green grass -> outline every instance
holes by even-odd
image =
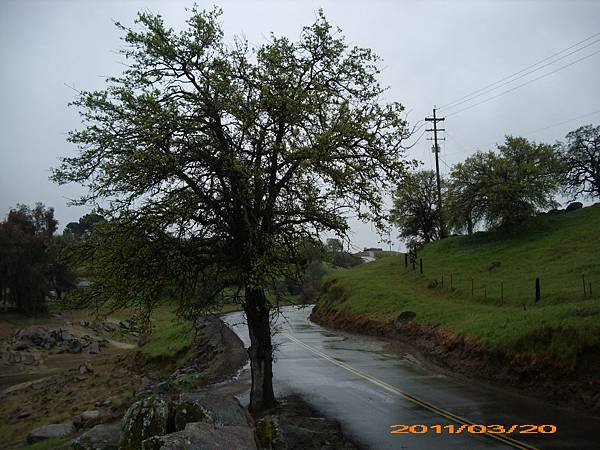
[[[193,335],[192,323],[179,318],[172,310],[165,306],[159,308],[153,312],[152,321],[152,332],[150,335],[148,343],[141,348],[141,352],[147,357],[151,359],[166,357],[171,358],[181,356],[187,351],[191,343]]]
[[[61,445],[65,444],[73,438],[72,436],[64,436],[62,437],[53,437],[27,446],[22,448],[22,450],[51,450],[56,448]]]
[[[326,297],[333,301],[333,307],[385,321],[393,320],[403,311],[415,312],[418,323],[425,325],[439,324],[449,331],[475,340],[489,347],[519,353],[541,355],[571,360],[584,348],[600,346],[600,221],[600,204],[558,216],[542,216],[509,233],[494,232],[454,237],[428,245],[418,256],[423,259],[424,274],[420,276],[418,263],[415,271],[404,266],[404,256],[388,256],[347,271],[337,271],[329,276]],[[583,296],[582,273],[592,283],[593,297]],[[535,277],[541,280],[541,301],[535,305]],[[443,276],[444,286],[430,287],[432,280],[441,280]],[[501,299],[501,282],[505,293]],[[471,278],[475,289],[471,293]],[[450,289],[450,273],[453,285]]]

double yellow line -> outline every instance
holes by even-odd
[[[467,419],[457,415],[426,401],[418,398],[402,390],[383,381],[357,369],[306,344],[293,336],[286,333],[280,333],[285,337],[324,359],[366,380],[388,391],[406,399],[458,424],[465,425],[479,425]],[[487,432],[482,434],[517,449],[524,450],[539,450],[535,447],[521,442],[504,435]]]

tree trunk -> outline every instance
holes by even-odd
[[[249,411],[254,415],[276,405],[272,381],[272,349],[269,306],[265,293],[263,289],[245,289],[245,303],[244,308],[247,320],[251,345],[248,351],[250,359],[252,380]]]

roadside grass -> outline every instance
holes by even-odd
[[[566,361],[571,360],[584,348],[600,346],[600,242],[598,235],[600,221],[600,205],[556,216],[541,216],[512,233],[491,232],[450,238],[428,245],[418,256],[423,259],[424,274],[420,275],[418,262],[415,270],[405,268],[404,255],[385,257],[349,270],[337,271],[327,276],[325,297],[333,301],[333,307],[385,321],[394,320],[403,310],[416,313],[415,321],[423,325],[440,325],[452,332],[475,340],[488,347],[525,354],[557,357]],[[583,297],[583,273],[592,284],[593,296]],[[541,279],[541,302],[535,303],[535,277]],[[504,284],[504,299],[500,294],[500,282]],[[429,287],[434,279],[438,281],[438,287]],[[471,277],[474,281],[474,295],[471,294]],[[451,273],[453,289],[449,289]],[[439,286],[443,275],[444,287]]]

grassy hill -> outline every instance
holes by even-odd
[[[326,305],[329,313],[342,312],[389,323],[406,311],[416,313],[415,320],[419,325],[438,325],[448,332],[473,340],[489,348],[533,356],[543,355],[569,361],[585,348],[600,346],[600,204],[583,209],[552,216],[541,216],[510,233],[492,232],[452,237],[426,246],[418,256],[423,260],[424,274],[420,275],[418,262],[415,270],[405,268],[404,256],[387,256],[349,270],[338,270],[328,276],[321,304]],[[535,278],[540,277],[541,300],[535,304]],[[582,274],[586,276],[586,293],[584,297]],[[592,285],[592,296],[589,292],[589,281]]]

